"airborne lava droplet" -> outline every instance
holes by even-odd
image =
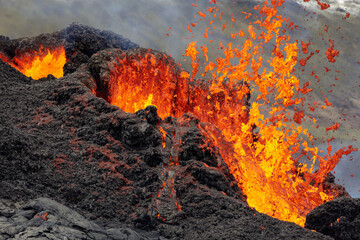
[[[309,53],[308,52],[308,48],[311,43],[310,41],[307,43],[306,43],[303,41],[301,41],[302,48],[302,52],[305,54]]]
[[[300,59],[299,62],[299,63],[301,66],[305,66],[307,62],[314,54],[312,51],[311,54],[305,58],[304,59]]]
[[[316,0],[318,4],[321,8],[321,10],[324,10],[330,7],[330,5],[329,4],[320,2],[320,0]]]
[[[305,115],[304,115],[303,111],[299,110],[301,111],[295,111],[293,118],[295,123],[300,124],[302,123],[302,119],[303,119]]]
[[[338,56],[340,52],[339,50],[334,49],[334,44],[332,40],[330,38],[329,40],[330,44],[330,48],[327,48],[327,49],[326,53],[325,53],[328,59],[328,61],[334,63],[336,61],[334,57]]]
[[[339,123],[336,122],[333,126],[329,127],[326,128],[326,131],[334,130],[334,131],[338,130],[340,126]]]
[[[325,25],[324,31],[327,32],[328,32],[329,26],[330,25]]]

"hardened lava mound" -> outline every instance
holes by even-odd
[[[301,227],[293,223],[285,222],[260,213],[248,206],[244,195],[214,142],[213,134],[221,136],[221,132],[211,124],[200,121],[199,117],[185,112],[194,106],[193,92],[206,89],[206,81],[195,80],[186,86],[180,69],[172,58],[161,52],[139,48],[129,49],[138,46],[115,34],[75,24],[62,31],[29,39],[12,40],[1,38],[1,51],[12,60],[16,55],[16,49],[34,42],[41,43],[44,49],[48,45],[40,39],[56,39],[50,42],[64,46],[66,61],[63,67],[65,76],[59,79],[51,75],[35,81],[19,72],[10,64],[0,61],[0,121],[0,158],[1,162],[0,179],[0,239],[62,238],[75,239],[333,239],[328,236]],[[159,71],[151,73],[161,81],[166,78],[171,83],[160,89],[156,86],[146,94],[145,102],[127,112],[117,106],[110,104],[115,97],[109,94],[112,84],[114,69],[128,81],[133,73],[138,79],[137,84],[127,85],[129,93],[137,87],[146,87],[141,78],[148,78],[148,74],[143,74],[144,68],[131,65],[126,69],[120,64],[140,56],[145,66],[159,65]],[[222,100],[220,95],[209,99],[203,96],[204,110],[211,111],[212,104]],[[238,103],[247,106],[249,95]],[[121,97],[116,99],[126,107],[126,103]],[[161,102],[166,103],[166,110],[162,109]],[[247,110],[242,113],[245,122]],[[328,183],[329,188],[337,185]],[[180,110],[174,106],[184,106]],[[93,39],[86,36],[98,36]]]
[[[31,38],[10,39],[4,36],[0,36],[0,59],[17,69],[25,75],[36,80],[45,77],[50,74],[58,78],[75,71],[82,63],[86,63],[89,58],[95,53],[106,48],[117,48],[125,50],[137,47],[139,46],[119,35],[109,31],[102,31],[75,23],[65,29],[52,33],[47,33]]]

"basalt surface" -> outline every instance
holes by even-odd
[[[259,213],[248,207],[234,179],[215,148],[204,141],[204,136],[199,129],[202,125],[195,116],[185,115],[179,118],[168,118],[161,120],[156,113],[156,108],[149,107],[134,114],[124,112],[120,109],[95,96],[76,76],[69,75],[60,79],[48,78],[35,81],[26,77],[5,63],[0,62],[1,134],[0,150],[1,164],[1,198],[16,202],[27,201],[41,197],[51,198],[77,211],[86,218],[106,225],[115,222],[146,231],[154,231],[167,238],[176,239],[256,239],[286,239],[290,238],[317,239],[328,239],[325,236],[302,228],[292,223],[286,223]],[[160,126],[169,133],[164,140],[166,144],[164,149]],[[172,164],[172,157],[178,157],[178,164]],[[4,237],[15,237],[15,235],[7,235]]]
[[[330,236],[336,239],[341,240],[360,239],[360,198],[353,199],[349,198],[338,198],[321,205],[308,214],[306,222],[305,227]]]
[[[1,164],[0,177],[1,181],[0,190],[1,206],[4,211],[0,211],[0,238],[26,239],[24,236],[47,239],[55,238],[84,239],[283,239],[333,239],[320,233],[314,232],[292,223],[280,221],[258,212],[247,205],[246,199],[212,140],[204,133],[204,129],[214,128],[190,113],[177,117],[167,117],[162,119],[158,116],[156,107],[149,106],[134,113],[125,112],[95,94],[101,78],[99,68],[104,69],[104,65],[94,53],[109,48],[122,54],[128,50],[130,55],[144,49],[126,50],[137,45],[112,33],[91,29],[75,24],[65,30],[43,37],[65,44],[66,56],[71,59],[64,67],[66,76],[58,79],[50,76],[34,81],[0,60],[0,158]],[[14,46],[18,47],[41,38],[17,40],[1,39],[2,51],[11,56]],[[95,37],[77,38],[82,35]],[[7,227],[14,227],[12,232]]]

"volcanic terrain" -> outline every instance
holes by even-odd
[[[200,121],[199,117],[189,112],[202,112],[194,108],[196,101],[201,101],[204,111],[212,111],[211,107],[222,101],[221,95],[209,99],[192,97],[195,92],[206,92],[207,86],[206,81],[195,80],[186,86],[181,69],[171,57],[161,52],[142,48],[117,34],[77,24],[73,24],[64,30],[35,37],[11,40],[0,36],[0,52],[2,56],[0,63],[0,130],[1,134],[0,143],[0,239],[333,239],[359,239],[360,225],[360,199],[351,199],[343,188],[335,184],[330,174],[324,183],[324,189],[334,189],[347,198],[340,198],[327,203],[310,213],[305,229],[294,223],[282,221],[258,212],[248,206],[245,195],[229,169],[216,142],[221,136],[221,132],[212,124]],[[26,76],[13,67],[21,68],[18,62],[10,60],[36,49],[64,49],[63,77],[45,76],[36,80]],[[156,91],[151,95],[146,92],[146,80],[137,86],[131,85],[131,76],[144,77],[141,72],[146,70],[143,63],[149,68],[161,69],[155,75],[162,81],[168,80],[172,84],[154,81],[152,85]],[[126,90],[116,95],[111,90],[114,86],[113,73],[127,75],[119,84]],[[249,94],[237,102],[245,107],[241,119],[247,121]],[[123,66],[134,60],[143,64],[133,73]],[[126,112],[126,103],[137,100],[144,102]],[[160,99],[167,107],[146,105],[154,99]],[[125,105],[120,108],[109,103],[115,102]],[[247,88],[246,84],[239,82],[239,89]],[[127,94],[129,100],[118,98]],[[140,98],[144,91],[147,95],[145,99]]]

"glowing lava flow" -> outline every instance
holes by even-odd
[[[241,49],[231,42],[225,46],[220,42],[220,49],[223,49],[224,58],[218,57],[215,63],[208,60],[206,47],[201,47],[206,59],[204,76],[210,74],[211,78],[209,98],[214,94],[222,93],[224,99],[216,112],[211,111],[204,115],[200,112],[194,112],[202,121],[208,121],[217,126],[225,137],[227,143],[221,140],[218,134],[207,134],[215,139],[225,161],[238,182],[247,199],[249,205],[259,211],[282,220],[294,222],[304,226],[306,214],[319,205],[336,197],[338,193],[334,190],[323,189],[322,183],[327,175],[335,166],[343,155],[349,154],[355,150],[351,146],[338,150],[334,155],[330,154],[331,148],[325,157],[319,156],[317,147],[310,147],[312,137],[305,128],[299,125],[305,116],[301,110],[301,105],[304,99],[299,96],[300,92],[304,95],[310,91],[306,84],[301,89],[299,81],[293,73],[295,66],[298,62],[297,56],[298,52],[297,42],[290,43],[290,36],[280,34],[280,29],[286,20],[276,11],[284,2],[273,0],[270,4],[266,1],[262,7],[257,6],[253,9],[260,11],[261,18],[248,26],[248,34]],[[237,88],[239,80],[246,82],[250,87],[252,96],[256,98],[251,105],[248,117],[244,119],[244,115],[237,112],[239,108],[230,105],[244,98],[246,93],[246,87],[235,91],[236,95],[230,95],[224,84]],[[199,63],[196,42],[189,44],[185,54],[191,58],[193,70],[192,79],[198,70]],[[260,51],[271,40],[275,42],[268,69],[263,66],[263,59]],[[208,9],[209,14],[205,15],[202,20],[210,16],[216,18],[220,7],[216,6]],[[300,157],[295,158],[294,154],[300,151],[301,146],[304,150],[300,156],[312,161],[313,165],[309,167]],[[295,114],[288,111],[289,107],[295,108]],[[314,165],[318,161],[318,169],[314,172]],[[254,28],[263,31],[259,34],[255,33]],[[257,131],[255,137],[253,133],[254,126]],[[229,143],[233,146],[229,154]],[[239,37],[245,37],[242,31]]]
[[[21,72],[25,75],[32,78],[36,80],[41,78],[46,77],[51,74],[57,78],[64,76],[63,67],[66,62],[65,50],[63,46],[60,46],[52,49],[48,48],[43,48],[42,45],[38,51],[17,53],[14,58],[10,59],[4,55],[0,55],[0,58]]]
[[[290,36],[280,34],[280,29],[286,20],[276,11],[284,2],[273,0],[270,4],[266,1],[262,7],[256,6],[262,17],[249,26],[247,35],[242,30],[231,38],[245,38],[241,49],[230,42],[225,46],[221,43],[220,49],[223,49],[224,57],[217,57],[216,62],[208,61],[206,45],[201,48],[206,59],[205,76],[211,75],[209,80],[197,81],[193,79],[199,69],[198,50],[195,42],[190,43],[185,55],[191,57],[193,70],[191,75],[185,72],[175,73],[165,64],[166,56],[156,57],[153,53],[144,54],[137,59],[124,55],[117,60],[113,67],[109,90],[109,102],[129,112],[134,112],[151,104],[157,106],[161,118],[170,115],[177,117],[187,111],[196,115],[201,121],[213,123],[221,132],[214,129],[203,129],[204,134],[215,142],[223,157],[247,198],[248,204],[261,212],[285,221],[290,221],[304,226],[306,214],[319,205],[336,197],[338,193],[334,190],[324,189],[322,184],[325,178],[343,156],[355,150],[351,146],[338,150],[334,155],[330,154],[331,148],[325,157],[319,156],[317,147],[310,147],[312,137],[305,128],[299,125],[306,116],[300,111],[303,98],[298,96],[311,91],[306,83],[301,89],[299,81],[293,73],[298,60],[298,49],[297,42],[290,43]],[[269,41],[275,42],[268,69],[263,66],[261,51]],[[199,13],[200,17],[220,17],[217,1],[213,0],[214,7],[209,7],[208,14]],[[254,100],[249,109],[244,104],[250,91]],[[180,79],[182,91],[178,91],[176,79]],[[301,157],[312,161],[313,165],[309,167]],[[300,157],[295,158],[294,154],[300,151],[303,147]],[[296,113],[288,111],[289,107],[293,107]],[[314,166],[318,162],[318,169],[314,172]],[[260,35],[255,29],[262,31]],[[224,23],[222,29],[227,28]],[[256,127],[257,133],[253,134]],[[258,95],[254,90],[258,89]],[[185,87],[189,84],[190,88]]]

